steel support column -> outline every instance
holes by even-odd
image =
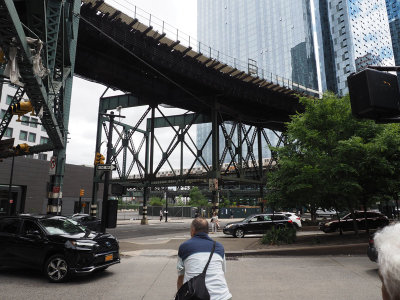
[[[257,129],[258,147],[258,164],[260,177],[260,181],[262,182],[259,187],[260,193],[259,197],[261,201],[263,200],[264,196],[264,190],[263,177],[264,179],[263,172],[263,164],[262,159],[263,161],[262,154],[262,128],[258,127]],[[263,202],[260,203],[261,207],[261,212],[264,212],[264,207]]]
[[[218,112],[218,107],[216,102],[215,104],[211,111],[212,129],[212,179],[216,179],[217,181],[220,177],[219,158],[219,135]],[[218,215],[218,208],[219,200],[218,189],[214,189],[212,193],[213,210],[213,214],[215,211]]]

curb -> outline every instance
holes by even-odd
[[[225,253],[226,257],[239,257],[262,256],[302,256],[335,255],[366,255],[367,251],[367,245],[364,243],[358,243],[356,244],[340,245],[318,246],[313,246],[293,248],[275,249],[252,250],[236,251],[230,251]]]

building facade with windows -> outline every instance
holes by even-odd
[[[400,66],[400,1],[398,0],[386,0],[386,9],[387,9],[389,25],[391,34],[393,50],[395,62],[396,66]]]
[[[347,78],[350,74],[364,69],[369,65],[394,66],[394,56],[387,9],[385,0],[330,0],[319,9],[320,13],[324,18],[323,22],[326,26],[321,28],[325,31],[324,39],[329,37],[330,41],[322,41],[319,43],[332,47],[328,50],[324,47],[323,57],[334,62],[333,69],[326,69],[325,72],[335,72],[337,89],[335,92],[340,95],[344,95],[348,93]],[[320,2],[315,1],[317,9]]]
[[[9,125],[2,139],[14,138],[14,146],[20,144],[25,143],[31,146],[39,144],[47,143],[49,139],[45,129],[40,123],[39,117],[33,116],[28,113],[20,118],[20,123],[17,116],[13,116],[12,120]],[[7,84],[3,84],[1,92],[0,103],[0,119],[3,118],[9,106],[16,91],[16,89],[14,86]],[[33,157],[34,158],[45,160],[49,160],[53,152],[47,152],[45,153],[34,154]],[[25,98],[21,101],[28,100],[28,98]]]

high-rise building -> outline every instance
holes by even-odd
[[[390,66],[394,65],[394,59],[388,17],[385,0],[340,0],[314,1],[314,10],[318,13],[321,20],[321,31],[322,40],[317,41],[319,45],[323,45],[321,57],[335,63],[330,65],[332,68],[325,68],[325,74],[334,73],[336,77],[337,90],[335,92],[340,95],[345,95],[348,91],[347,82],[347,78],[351,73],[359,71],[367,67],[367,65],[383,65]]]
[[[14,146],[25,143],[31,146],[39,144],[43,144],[48,143],[49,139],[45,129],[40,123],[40,119],[36,116],[32,116],[28,113],[20,118],[21,122],[17,122],[17,118],[15,115],[13,118],[5,132],[3,139],[14,138]],[[0,92],[0,119],[4,119],[3,118],[9,106],[16,91],[16,87],[12,85],[4,83]],[[46,153],[35,154],[31,157],[44,160],[49,160],[51,156],[51,151]],[[29,99],[25,98],[20,101],[26,101]]]
[[[322,75],[316,74],[319,70],[316,64],[312,16],[309,1],[305,0],[296,1],[290,0],[271,0],[267,1],[251,0],[244,1],[234,0],[215,1],[211,0],[198,0],[198,40],[202,43],[227,55],[234,58],[233,62],[235,67],[246,66],[245,71],[255,73],[259,76],[267,79],[271,77],[271,81],[278,76],[315,90],[322,90],[320,79]],[[197,142],[199,146],[206,139],[211,129],[211,124],[197,125]],[[210,165],[211,162],[211,140],[203,150],[203,156]],[[272,145],[276,145],[278,138],[273,132],[267,130],[267,135]],[[263,158],[271,157],[270,151],[267,146],[263,144]],[[258,159],[257,140],[254,146],[254,154]],[[225,146],[224,139],[220,139],[220,150]],[[247,148],[243,147],[243,155],[247,155]],[[231,155],[227,154],[225,162],[229,161]],[[237,140],[235,135],[233,141]]]
[[[389,12],[392,34],[398,39],[400,7],[398,0],[379,0],[249,0],[245,1],[235,0],[198,0],[198,39],[204,44],[230,57],[234,57],[233,62],[241,61],[240,67],[247,67],[244,71],[255,73],[267,79],[279,76],[321,92],[329,90],[341,95],[348,93],[347,78],[351,73],[362,70],[369,65],[394,65],[392,42],[386,5],[390,4],[393,9]],[[210,131],[210,124],[198,126],[198,144],[202,141]],[[202,152],[211,158],[211,145]],[[276,140],[273,134],[269,133],[270,137]],[[269,154],[264,151],[263,156]],[[398,41],[396,46],[400,48]]]
[[[395,63],[398,67],[400,64],[400,1],[398,0],[386,0],[386,5],[388,16],[389,25],[391,34],[393,51],[395,62]]]

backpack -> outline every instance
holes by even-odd
[[[192,278],[184,284],[181,287],[178,291],[176,295],[175,300],[209,300],[210,296],[206,287],[205,282],[205,278],[207,269],[210,262],[215,249],[216,242],[214,241],[213,247],[206,265],[204,268],[202,273]]]

